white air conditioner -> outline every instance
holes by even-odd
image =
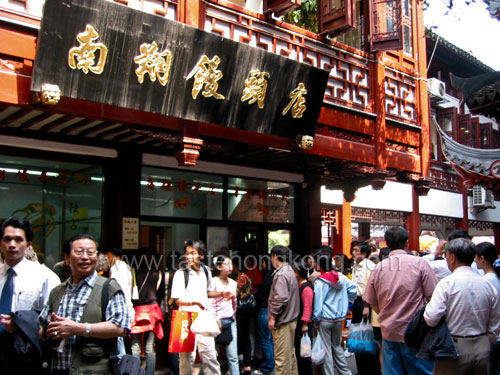
[[[477,185],[472,188],[472,202],[471,206],[474,208],[495,208],[495,204],[493,194],[489,191],[478,185]]]
[[[445,99],[446,92],[445,87],[445,83],[441,81],[436,78],[429,78],[427,81],[428,91],[431,98],[432,99],[441,99],[439,100]]]

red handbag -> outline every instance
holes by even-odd
[[[168,350],[170,353],[193,352],[195,348],[196,334],[191,331],[191,324],[196,318],[198,314],[197,312],[191,312],[175,310],[172,313],[170,334]]]

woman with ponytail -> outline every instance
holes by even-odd
[[[500,261],[496,247],[492,244],[487,242],[482,242],[476,246],[476,254],[475,259],[478,269],[482,269],[485,273],[484,277],[495,287],[500,298]],[[493,345],[490,354],[490,366],[489,375],[500,375],[500,337],[497,337],[497,341]],[[500,302],[499,304],[499,310],[500,308]]]
[[[500,261],[497,260],[498,254],[496,247],[492,244],[488,242],[482,242],[476,246],[476,255],[475,260],[477,267],[485,272],[484,277],[488,279],[495,287],[500,297]],[[494,264],[498,264],[495,268]]]

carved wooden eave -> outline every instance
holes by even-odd
[[[500,1],[496,0],[490,0],[486,3],[488,3],[488,10],[490,13],[491,17],[496,19],[500,21]]]
[[[492,170],[499,164],[500,158],[500,149],[481,149],[465,146],[455,141],[444,132],[433,117],[432,122],[440,136],[443,153],[446,158],[451,164],[452,168],[464,179],[464,185],[470,187],[477,185],[481,185],[492,191],[495,196],[500,196],[500,171]]]
[[[472,114],[480,114],[494,118],[500,122],[500,72],[491,72],[469,78],[461,78],[450,73],[450,78],[451,84],[455,89],[459,90],[463,93],[465,101]]]
[[[390,173],[389,171],[379,170],[372,170],[371,173],[366,173],[365,176],[352,178],[353,179],[347,179],[341,182],[336,183],[326,182],[325,183],[326,188],[336,190],[334,189],[339,189],[343,191],[344,199],[348,202],[352,202],[355,198],[355,194],[358,189],[369,185],[375,190],[381,190],[385,186],[386,180],[389,177]]]

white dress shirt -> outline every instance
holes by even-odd
[[[441,280],[446,277],[452,274],[452,273],[449,269],[447,264],[446,259],[439,259],[432,261],[429,263],[436,276],[438,280]]]
[[[15,272],[13,280],[14,286],[14,293],[12,303],[12,312],[23,310],[41,310],[47,301],[51,290],[61,283],[59,279],[48,278],[42,267],[38,264],[23,258],[19,263],[12,267]],[[0,265],[0,291],[2,290],[7,278],[7,272],[10,267],[5,263]]]
[[[428,325],[432,327],[437,325],[443,316],[446,316],[446,322],[450,331],[451,335],[464,337],[488,334],[493,343],[500,331],[500,312],[498,308],[498,297],[497,292],[491,283],[476,273],[469,266],[462,266],[455,269],[451,275],[444,278],[437,285],[430,301],[426,307],[424,317]]]

